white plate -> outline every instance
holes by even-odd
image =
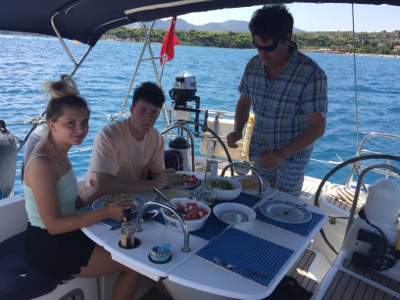
[[[176,172],[176,175],[181,175],[196,176],[197,180],[197,182],[193,184],[188,184],[188,182],[176,183],[167,187],[170,189],[182,189],[180,188],[190,189],[196,187],[200,184],[200,180],[199,179],[195,174],[194,172],[184,171],[179,171],[181,172]]]
[[[256,176],[254,175],[250,175],[248,176],[238,176],[237,178],[242,185],[242,192],[249,194],[256,195],[257,195],[259,191],[258,184],[258,180]],[[252,181],[256,181],[257,185],[257,187],[255,188],[245,188],[245,186],[240,180],[245,178]],[[264,192],[270,187],[270,183],[267,180],[263,179],[263,188],[262,192]]]
[[[282,215],[282,213],[290,209],[294,208],[298,206],[298,204],[286,201],[278,200],[268,200],[260,205],[260,211],[266,216],[276,221],[287,223],[295,224],[299,224],[307,222],[313,217],[311,213],[306,207],[301,207],[291,211],[286,215]]]
[[[213,208],[213,212],[218,219],[225,223],[230,225],[234,225],[252,222],[256,218],[256,214],[254,210],[247,206],[241,204],[235,203],[222,203],[217,205]]]
[[[145,202],[145,200],[141,197],[131,193],[119,193],[121,194],[116,194],[104,196],[98,199],[92,203],[92,206],[93,210],[99,209],[105,207],[108,203],[118,201],[129,201],[130,199],[132,206],[132,213],[137,211],[142,207]]]

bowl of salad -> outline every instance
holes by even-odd
[[[170,201],[181,214],[184,220],[189,232],[201,229],[205,224],[211,213],[211,208],[206,204],[192,199],[186,198],[175,198]],[[182,225],[175,215],[170,211],[164,208],[161,211],[165,222],[168,227],[174,230],[179,231],[183,231]]]
[[[238,180],[237,178],[223,177],[214,177],[212,178],[211,179],[211,186],[213,189],[216,195],[216,199],[220,201],[228,201],[232,200],[236,198],[240,195],[242,189],[242,185],[241,184]]]

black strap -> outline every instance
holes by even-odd
[[[308,291],[303,287],[302,287],[294,277],[290,276],[285,276],[278,285],[275,289],[273,293],[269,296],[262,300],[308,300],[312,297],[313,293]]]

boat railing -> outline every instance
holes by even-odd
[[[176,124],[184,125],[190,130],[195,141],[196,153],[196,170],[201,171],[204,169],[206,159],[216,159],[220,166],[237,161],[241,162],[248,161],[248,152],[245,148],[247,135],[249,131],[246,127],[243,131],[243,139],[237,142],[238,148],[229,148],[227,145],[227,136],[229,132],[233,131],[234,123],[234,112],[216,110],[200,109],[196,109],[196,119],[199,119],[200,121],[193,120],[192,109],[185,109],[181,112],[181,107],[177,107],[172,106],[167,109],[171,121],[176,121],[166,129],[164,128],[162,134],[166,131],[171,131],[165,137],[171,140],[182,135],[182,131],[172,132],[171,127],[175,128],[179,128]]]
[[[141,62],[146,60],[151,61],[157,83],[161,86],[162,76],[163,75],[166,63],[166,55],[160,56],[154,56],[151,46],[151,36],[155,22],[154,20],[149,28],[142,21],[142,27],[144,32],[145,38],[142,49],[138,58],[136,66],[129,86],[120,111],[112,115],[99,116],[96,117],[104,118],[108,118],[109,123],[115,119],[115,118],[127,115],[130,113],[125,111],[126,105],[137,75]],[[65,50],[74,66],[73,70],[70,74],[71,78],[75,74],[86,59],[94,46],[89,46],[83,56],[79,59],[76,58],[60,34],[54,20],[58,16],[60,12],[56,11],[51,18],[51,23],[54,31],[64,49]],[[27,124],[31,124],[31,128],[23,138],[20,138],[15,135],[13,136],[18,143],[18,152],[22,149],[26,143],[29,137],[38,126],[45,122],[44,116],[45,112],[43,112],[40,116],[36,116],[28,120],[19,123],[26,125]],[[168,116],[165,104],[163,108],[164,112],[164,125],[171,125]],[[162,59],[163,62],[161,66],[161,70],[158,70],[156,64],[156,59]],[[146,47],[148,50],[149,57],[144,57]],[[68,10],[72,7],[66,7],[65,10]],[[97,116],[91,116],[92,120]],[[81,148],[78,152],[82,152]],[[14,122],[11,124],[18,124]]]
[[[111,122],[120,117],[124,117],[130,113],[126,111],[127,101],[136,79],[141,63],[145,61],[150,61],[153,67],[156,81],[161,87],[162,78],[167,60],[165,55],[159,56],[155,56],[151,47],[151,37],[155,21],[154,20],[148,28],[145,23],[142,23],[145,39],[140,53],[128,88],[120,111],[116,113],[98,116],[91,116],[91,119],[96,119],[98,118],[105,119]],[[201,135],[196,135],[195,140],[202,139],[210,140],[214,147],[219,140],[224,152],[227,153],[226,158],[231,162],[231,157],[228,150],[225,145],[224,137],[222,138],[216,133],[218,128],[218,122],[208,128],[208,125],[213,123],[208,123],[208,116],[215,116],[214,119],[220,120],[227,117],[233,118],[234,113],[230,112],[211,110],[201,110],[196,108],[196,111],[203,113],[205,117],[205,122],[201,125],[197,115],[196,120],[189,122],[196,122],[195,128],[203,128]],[[52,26],[58,38],[74,66],[73,70],[70,74],[71,77],[76,73],[91,51],[94,46],[89,46],[87,50],[80,59],[75,57],[59,33],[54,20],[59,13],[55,13],[52,17]],[[26,143],[29,137],[38,126],[42,125],[45,121],[43,112],[41,116],[34,117],[29,120],[18,122],[21,124],[32,126],[23,138],[14,137],[18,144],[18,152],[22,149]],[[168,108],[164,103],[163,110],[163,128],[168,128],[174,120],[172,119],[171,112],[175,107]],[[90,147],[83,147],[70,152],[71,154],[88,151],[92,151]],[[160,70],[156,66],[156,59],[162,59],[162,64]],[[147,48],[148,57],[145,57],[145,51]],[[208,157],[213,157],[213,153],[209,153]],[[209,134],[212,127],[214,134]]]
[[[229,151],[226,145],[224,140],[219,136],[217,132],[207,126],[207,123],[203,124],[195,121],[189,120],[179,120],[162,130],[160,134],[164,134],[169,131],[175,128],[181,129],[179,130],[178,134],[174,134],[170,133],[167,137],[171,139],[182,135],[181,128],[185,130],[189,137],[191,141],[191,145],[192,147],[191,151],[192,157],[192,169],[195,170],[195,154],[196,156],[195,149],[195,144],[194,139],[199,138],[203,141],[203,137],[197,137],[192,134],[188,126],[193,125],[201,128],[203,133],[210,133],[210,139],[213,143],[214,141],[219,143],[223,149],[226,158],[228,163],[232,163],[232,159]]]
[[[152,65],[156,81],[159,86],[161,86],[162,78],[165,68],[167,60],[166,59],[166,55],[160,56],[154,56],[154,54],[151,45],[151,36],[155,22],[154,20],[148,29],[145,23],[142,23],[142,26],[145,37],[145,40],[143,44],[142,49],[139,55],[133,75],[125,96],[123,104],[121,109],[124,111],[130,94],[134,85],[140,66],[143,61],[150,61]],[[157,69],[156,63],[156,59],[162,59],[162,64],[160,70]],[[146,47],[148,51],[149,57],[144,57],[146,49]],[[166,119],[166,124],[170,124],[169,119]],[[164,103],[164,112],[166,112],[166,107]],[[163,114],[166,116],[168,114]]]
[[[378,154],[388,154],[377,151],[372,151],[364,148],[368,140],[380,138],[383,139],[400,140],[400,136],[396,135],[387,134],[381,133],[368,133],[363,139],[358,147],[355,157],[359,157],[363,155]],[[353,179],[356,172],[358,179],[362,171],[366,169],[369,166],[362,165],[361,161],[358,162],[353,164],[352,165],[350,172],[346,182],[346,187],[351,187],[354,181]],[[392,177],[400,178],[399,174],[393,172],[389,169],[374,169],[372,172],[383,175],[387,178]],[[385,159],[386,165],[391,165],[391,160]],[[363,187],[366,188],[364,183],[362,183]]]

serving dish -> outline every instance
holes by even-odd
[[[92,203],[92,207],[94,211],[95,210],[106,207],[110,204],[117,202],[127,201],[131,201],[132,211],[132,213],[137,211],[144,205],[145,201],[142,197],[139,196],[132,193],[118,193],[120,194],[116,194],[104,196],[98,199]]]
[[[242,185],[241,184],[237,179],[238,178],[230,177],[213,177],[209,180],[211,181],[211,186],[213,189],[216,196],[216,199],[220,201],[228,201],[232,200],[236,198],[240,195],[242,189]]]
[[[242,192],[249,194],[256,195],[259,193],[259,181],[256,175],[250,175],[248,176],[241,176],[235,177],[242,185]],[[270,187],[270,183],[266,179],[262,179],[263,183],[263,187],[262,192],[264,192]]]
[[[189,232],[201,229],[205,224],[211,213],[211,208],[207,205],[201,202],[186,198],[177,198],[169,201],[178,208],[185,210],[184,220]],[[178,219],[167,209],[163,208],[161,211],[165,222],[168,227],[174,230],[183,231],[182,225]]]

